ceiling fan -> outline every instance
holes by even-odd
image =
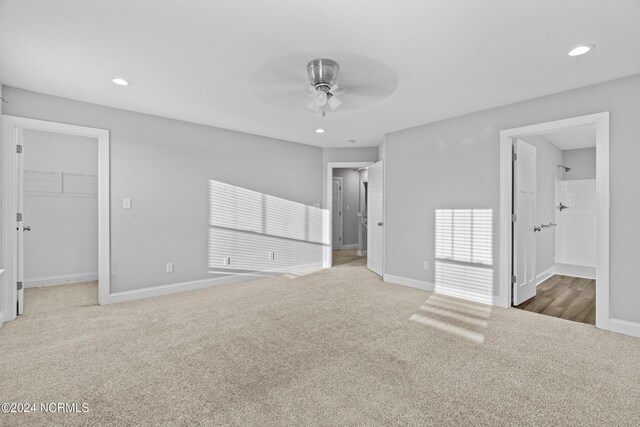
[[[390,96],[398,87],[398,78],[396,73],[386,65],[376,60],[360,55],[341,52],[302,52],[272,59],[254,70],[249,79],[249,91],[259,99],[272,106],[298,112],[329,113],[333,111],[348,111],[368,107]]]
[[[311,61],[307,65],[307,71],[310,85],[307,88],[307,94],[313,97],[313,98],[306,107],[314,112],[322,112],[322,116],[325,117],[327,105],[333,112],[343,103],[337,96],[346,90],[345,86],[340,84],[337,79],[338,75],[339,67],[338,63],[329,59],[316,59]]]

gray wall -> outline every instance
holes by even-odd
[[[610,111],[610,195],[611,199],[610,220],[610,317],[640,323],[640,286],[637,279],[640,275],[640,263],[630,262],[629,256],[640,253],[640,224],[633,215],[640,206],[640,175],[637,168],[637,161],[640,157],[640,74],[629,77],[531,100],[388,134],[385,146],[385,199],[386,224],[385,273],[432,282],[434,281],[433,269],[426,271],[422,269],[422,260],[434,261],[434,210],[440,208],[487,208],[493,210],[493,260],[494,278],[498,268],[499,150],[499,130],[606,111]],[[499,294],[498,281],[494,279],[494,296]]]
[[[590,147],[590,148],[567,150],[563,151],[563,157],[562,164],[572,169],[564,175],[566,180],[595,179],[596,177],[596,147]]]
[[[4,305],[2,300],[6,297],[2,294],[2,290],[0,290],[0,313]],[[0,101],[0,116],[6,112],[3,110],[4,106],[4,102]],[[2,249],[0,244],[0,269],[4,269],[4,266],[2,264]],[[4,87],[0,84],[0,97],[3,97]],[[0,120],[0,135],[3,135],[2,128],[2,120]],[[0,230],[0,239],[4,238]],[[0,314],[0,325],[2,322],[2,317]],[[2,219],[0,214],[0,224],[2,223]],[[2,283],[1,278],[0,283]]]
[[[73,282],[83,275],[98,275],[98,207],[96,178],[98,171],[98,146],[97,139],[41,131],[25,130],[23,151],[25,175],[24,208],[24,224],[31,226],[31,231],[24,234],[24,272],[25,286],[29,286],[32,282],[45,279],[61,281],[66,276],[76,276],[65,280]],[[27,171],[45,171],[65,174],[64,186],[60,185],[59,175],[46,176],[33,174]],[[90,184],[82,184],[88,180],[70,174],[90,175],[94,177]],[[40,181],[43,177],[48,181]]]
[[[333,177],[343,177],[343,245],[354,245],[358,243],[358,234],[359,218],[356,213],[359,211],[360,197],[360,174],[352,169],[342,168],[333,170]]]
[[[536,147],[537,161],[537,187],[536,224],[555,222],[555,178],[562,178],[561,170],[556,166],[562,163],[563,152],[555,146],[540,136],[533,136],[522,139]],[[536,235],[536,274],[540,274],[555,265],[555,227],[542,228]]]
[[[216,180],[267,194],[310,205],[322,200],[322,172],[323,152],[320,148],[100,106],[4,86],[4,95],[10,102],[3,107],[6,114],[107,129],[111,131],[111,291],[116,292],[210,278],[207,266],[209,219],[209,180]],[[122,210],[122,198],[133,198],[133,209]],[[165,262],[175,262],[174,273],[165,273]]]

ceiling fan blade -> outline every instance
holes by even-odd
[[[334,95],[330,97],[328,101],[329,107],[333,110],[337,109],[342,103],[342,101],[336,96]]]
[[[311,100],[307,106],[308,109],[314,112],[316,112],[320,111],[320,107],[316,102],[315,98]]]
[[[330,92],[331,93],[335,95],[344,93],[346,89],[346,86],[341,82],[337,82],[331,87]]]
[[[308,95],[312,96],[316,94],[316,89],[310,83],[306,83],[302,86],[303,88],[303,92],[307,95]]]

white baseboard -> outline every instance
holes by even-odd
[[[568,264],[556,263],[554,266],[555,274],[565,275],[575,277],[591,279],[596,279],[596,267],[591,267],[575,265]]]
[[[434,291],[434,284],[429,282],[393,275],[388,274],[384,274],[383,281],[391,283],[410,287],[432,292]]]
[[[271,270],[267,272],[258,272],[254,274],[235,274],[216,278],[212,278],[186,282],[163,285],[128,291],[118,292],[109,294],[106,304],[117,303],[147,298],[200,289],[219,286],[253,280],[261,278],[270,273],[277,275],[291,274],[296,275],[307,274],[322,268],[322,263],[315,263],[301,266],[289,267],[285,269]]]
[[[89,282],[98,280],[98,272],[94,273],[82,273],[67,275],[53,276],[30,279],[24,281],[24,288],[29,288],[60,285],[63,284],[76,283]]]
[[[617,319],[611,318],[608,322],[608,330],[615,332],[624,334],[636,337],[640,337],[640,323],[633,322]]]
[[[536,286],[538,286],[549,278],[556,274],[555,270],[555,266],[553,266],[540,273],[536,276]]]

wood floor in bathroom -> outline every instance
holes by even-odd
[[[595,325],[595,280],[561,275],[554,275],[539,285],[535,297],[516,307],[524,310],[583,323]]]

